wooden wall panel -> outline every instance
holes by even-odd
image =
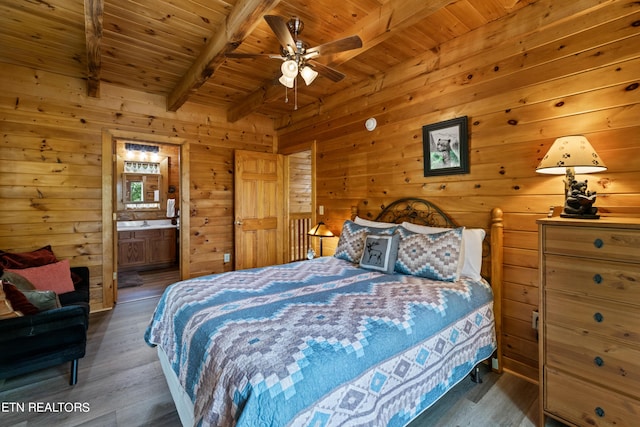
[[[317,141],[316,203],[325,206],[325,222],[338,235],[343,221],[351,216],[351,206],[360,206],[359,214],[371,218],[380,211],[380,206],[397,198],[413,196],[431,199],[463,224],[488,228],[489,211],[495,206],[503,208],[505,231],[503,312],[505,368],[537,381],[537,332],[531,328],[531,313],[538,305],[538,263],[536,219],[546,215],[550,207],[563,205],[563,177],[536,174],[535,168],[557,136],[584,133],[610,169],[605,172],[584,177],[599,195],[596,204],[606,211],[640,212],[640,88],[640,4],[627,0],[613,1],[581,0],[563,3],[541,0],[505,18],[490,23],[441,46],[438,51],[428,53],[326,100],[320,108],[300,110],[277,124],[280,150],[289,151],[309,140]],[[424,178],[421,126],[465,115],[469,117],[470,174]],[[379,127],[368,133],[363,126],[368,117],[376,117]]]
[[[102,241],[102,131],[106,129],[186,139],[190,147],[189,168],[191,177],[189,210],[181,215],[191,215],[190,229],[180,231],[190,233],[189,261],[188,272],[192,276],[229,270],[231,266],[222,262],[224,252],[232,252],[233,195],[232,191],[233,149],[273,152],[275,144],[273,126],[267,118],[253,117],[228,125],[225,112],[187,104],[175,113],[166,112],[166,101],[163,97],[119,88],[102,82],[100,98],[87,98],[85,81],[6,64],[0,68],[0,194],[0,249],[14,252],[32,250],[51,243],[57,258],[68,258],[72,265],[87,265],[91,272],[91,305],[93,310],[108,308],[109,304],[103,298],[103,288],[109,289],[111,279],[102,277],[102,255],[111,243]]]
[[[308,213],[312,212],[311,175],[311,150],[306,150],[299,153],[295,153],[287,156],[289,168],[288,173],[288,186],[289,208],[289,214]]]

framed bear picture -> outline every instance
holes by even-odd
[[[467,116],[464,116],[437,123],[423,126],[424,176],[464,174],[469,173],[468,121]]]

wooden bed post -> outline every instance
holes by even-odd
[[[501,373],[503,369],[502,356],[502,317],[501,306],[503,274],[503,211],[499,208],[494,208],[491,212],[491,284],[494,296],[494,313],[497,348],[497,366],[491,366],[496,372]]]

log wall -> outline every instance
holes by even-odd
[[[562,205],[562,177],[537,175],[534,169],[557,136],[579,133],[586,135],[609,168],[605,173],[588,176],[590,189],[599,192],[597,207],[632,213],[640,211],[640,105],[640,4],[630,0],[577,0],[569,2],[541,0],[488,25],[329,98],[316,108],[302,109],[276,123],[277,139],[271,122],[256,116],[228,125],[225,112],[186,103],[177,113],[167,112],[165,98],[101,83],[100,99],[86,97],[86,81],[5,64],[0,68],[0,250],[28,251],[51,243],[57,256],[91,268],[91,300],[94,311],[110,307],[103,294],[110,280],[102,276],[104,247],[113,243],[102,239],[103,175],[102,138],[106,129],[146,135],[181,138],[189,144],[189,161],[180,167],[190,175],[188,207],[189,225],[188,272],[191,277],[226,270],[222,255],[233,250],[233,149],[273,152],[274,147],[287,154],[315,147],[315,204],[324,206],[325,216],[316,216],[337,233],[356,205],[365,216],[376,214],[381,206],[399,197],[417,196],[431,199],[467,226],[488,228],[490,210],[497,205],[505,211],[504,367],[532,379],[537,377],[537,336],[530,326],[531,313],[538,305],[537,218],[545,215],[551,205]],[[469,117],[470,174],[436,177],[423,176],[422,126],[461,116]],[[375,116],[379,125],[374,132],[365,131],[364,120]],[[325,252],[331,248],[330,239],[325,239]]]
[[[300,110],[277,125],[280,150],[291,151],[317,142],[316,203],[326,210],[323,219],[337,235],[344,220],[352,215],[352,206],[360,206],[360,214],[374,216],[382,205],[401,197],[420,197],[430,199],[467,226],[488,228],[491,208],[504,209],[504,260],[503,320],[504,368],[536,381],[538,356],[536,331],[531,327],[531,313],[538,308],[538,260],[536,219],[546,215],[550,207],[563,205],[563,177],[536,174],[535,168],[557,136],[585,134],[608,167],[606,172],[588,176],[590,190],[599,192],[596,206],[631,213],[640,211],[640,30],[640,3],[629,1],[580,0],[569,2],[542,0],[442,46],[438,49],[329,99],[319,108]],[[461,116],[469,118],[470,174],[424,177],[423,165],[422,126]],[[365,131],[364,122],[369,117],[376,117],[379,126],[372,132]]]
[[[113,283],[103,276],[103,254],[114,242],[102,240],[103,218],[102,138],[105,129],[132,133],[142,140],[181,138],[189,145],[190,155],[188,165],[180,165],[182,172],[188,171],[190,178],[190,200],[181,216],[190,215],[188,263],[185,269],[191,277],[228,270],[232,266],[223,263],[223,253],[233,251],[233,150],[238,149],[273,152],[275,141],[272,122],[262,117],[252,117],[230,125],[226,121],[226,113],[188,103],[175,113],[167,112],[165,97],[122,89],[102,82],[100,98],[86,97],[86,81],[5,64],[0,69],[0,249],[11,252],[28,251],[50,244],[58,258],[70,260],[71,265],[88,265],[91,273],[91,310],[110,308],[111,304],[105,293]]]

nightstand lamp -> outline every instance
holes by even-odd
[[[558,137],[538,166],[535,172],[546,174],[566,174],[565,185],[565,203],[561,217],[589,219],[598,219],[597,208],[592,206],[596,198],[596,193],[587,190],[587,180],[579,181],[575,180],[575,174],[585,174],[605,171],[607,168],[586,138],[581,135]]]
[[[320,249],[320,256],[323,256],[323,237],[333,237],[334,235],[326,226],[323,222],[319,222],[318,224],[309,230],[308,235],[314,237],[319,237],[320,239],[319,245]]]

